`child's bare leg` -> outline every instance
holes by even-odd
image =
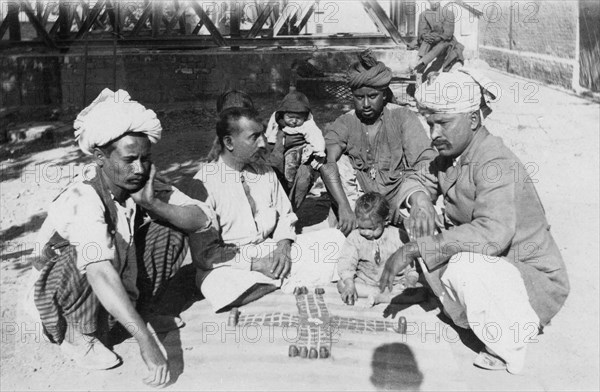
[[[375,289],[368,297],[368,302],[370,306],[373,306],[382,303],[391,303],[392,299],[399,295],[404,291],[404,287],[400,286],[395,286],[391,292],[387,289],[382,293],[377,286]]]
[[[379,292],[379,288],[376,286],[371,285],[361,282],[355,280],[355,284],[356,290],[357,293],[359,298],[368,298],[373,295],[375,295]]]

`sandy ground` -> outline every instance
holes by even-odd
[[[360,355],[377,351],[371,340],[394,345],[395,336],[370,339],[345,336],[341,345],[362,347],[358,352],[338,350],[342,367],[294,365],[293,389],[333,390],[347,387],[351,389],[498,390],[599,390],[599,244],[599,141],[600,109],[598,104],[578,97],[493,71],[488,71],[490,77],[497,82],[501,93],[487,124],[492,133],[502,137],[529,169],[545,207],[555,237],[567,263],[572,289],[567,303],[536,343],[530,344],[527,369],[523,377],[478,370],[471,365],[474,352],[460,340],[436,342],[435,334],[423,332],[407,343],[418,362],[422,378],[418,384],[368,382],[370,374],[362,374]],[[79,370],[61,357],[57,348],[44,341],[39,327],[20,310],[19,303],[31,264],[29,256],[37,245],[34,237],[45,216],[44,211],[54,195],[87,162],[70,139],[58,137],[51,141],[29,143],[24,149],[13,146],[2,148],[0,195],[2,248],[0,299],[2,330],[0,384],[1,390],[100,390],[145,389],[140,381],[141,369],[135,345],[127,341],[114,349],[126,360],[123,366],[106,372],[87,372]],[[223,321],[223,315],[212,316],[204,301],[198,301],[182,315],[189,324],[181,331],[161,337],[170,355],[177,356],[179,379],[168,389],[177,390],[210,389],[282,389],[287,385],[256,376],[263,353],[267,365],[277,367],[280,374],[285,371],[266,346],[259,352],[249,353],[247,347],[213,342],[205,345],[193,321]],[[212,101],[184,108],[156,108],[166,129],[164,139],[154,151],[154,158],[160,168],[176,180],[194,172],[198,158],[205,154],[213,137],[214,111]],[[432,328],[440,324],[435,312],[414,307],[407,310],[413,318]],[[343,107],[318,105],[314,116],[322,123],[330,121],[343,111]],[[411,364],[404,360],[382,371],[388,376]],[[275,101],[264,99],[258,105],[264,115],[275,106]],[[331,377],[309,378],[320,371],[332,371]],[[351,386],[339,383],[345,371]],[[237,358],[228,363],[227,354]],[[232,368],[232,362],[246,369]]]

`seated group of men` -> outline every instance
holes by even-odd
[[[317,169],[336,205],[338,228],[296,235],[296,216],[286,192],[272,168],[264,163],[266,143],[263,124],[252,107],[230,107],[222,111],[216,126],[216,140],[208,160],[202,161],[186,195],[160,178],[151,160],[151,144],[160,140],[162,127],[153,111],[132,100],[126,92],[105,89],[95,101],[80,113],[75,122],[76,138],[82,151],[93,157],[95,170],[72,182],[53,202],[41,231],[44,251],[36,265],[33,298],[47,337],[83,367],[104,369],[120,363],[117,355],[101,343],[101,334],[117,322],[131,330],[149,372],[144,381],[156,387],[169,383],[168,361],[145,322],[150,318],[162,318],[153,306],[168,287],[169,279],[178,271],[189,247],[197,271],[196,284],[215,311],[247,303],[278,288],[290,293],[296,285],[319,285],[337,280],[336,262],[346,237],[357,227],[353,207],[359,195],[376,192],[384,196],[391,209],[390,223],[404,226],[411,239],[382,262],[380,289],[391,288],[397,275],[415,262],[446,313],[458,327],[471,328],[487,348],[476,357],[477,366],[519,373],[524,367],[526,342],[513,337],[531,337],[531,325],[541,330],[563,305],[569,291],[566,270],[535,189],[519,159],[482,125],[486,91],[475,76],[464,72],[444,73],[417,89],[416,100],[430,127],[431,141],[415,113],[385,100],[392,74],[389,68],[367,54],[349,68],[348,82],[353,94],[355,109],[339,117],[325,133],[326,155]],[[445,206],[443,221],[439,225],[434,205],[441,195]],[[316,255],[330,255],[333,262],[315,262]],[[403,223],[403,210],[411,213]]]

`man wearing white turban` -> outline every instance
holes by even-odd
[[[406,227],[412,240],[388,259],[380,281],[381,290],[392,284],[394,276],[411,262],[417,259],[432,290],[438,296],[444,311],[458,327],[471,329],[485,346],[474,360],[474,365],[482,368],[520,373],[525,365],[526,343],[531,342],[563,305],[569,292],[569,284],[564,262],[553,238],[541,203],[532,181],[520,160],[505,146],[500,138],[492,136],[482,123],[482,110],[490,107],[484,102],[491,85],[474,72],[465,72],[444,73],[417,89],[415,97],[430,126],[432,142],[439,154],[425,170],[413,174],[403,183],[400,191],[403,202],[411,211]],[[433,202],[443,195],[445,228],[438,232],[435,226]]]
[[[137,339],[148,373],[144,381],[151,386],[164,386],[170,378],[167,360],[140,313],[144,314],[155,330],[181,327],[181,320],[177,317],[160,316],[158,299],[164,292],[169,279],[177,272],[186,253],[187,240],[185,234],[209,229],[214,213],[203,203],[189,198],[175,188],[156,179],[156,169],[150,159],[150,147],[160,139],[162,127],[154,112],[131,100],[128,92],[105,89],[92,103],[79,114],[74,124],[76,137],[83,152],[93,156],[94,164],[89,171],[69,184],[53,201],[39,235],[40,244],[45,244],[35,266],[32,295],[39,318],[50,341],[59,344],[62,352],[81,366],[90,369],[106,369],[119,365],[120,359],[99,340],[117,320]]]

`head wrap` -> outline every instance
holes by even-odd
[[[494,83],[478,71],[462,68],[457,72],[441,73],[422,84],[415,92],[415,98],[419,109],[431,112],[440,113],[469,113],[480,110],[484,111],[485,116],[491,112],[489,102],[497,96],[488,90]]]
[[[297,91],[294,91],[287,94],[283,99],[277,111],[278,112],[285,112],[306,113],[310,112],[310,106],[309,101],[305,94]]]
[[[376,60],[373,56],[371,50],[368,49],[359,54],[359,61],[358,61],[351,65],[347,73],[348,85],[353,90],[363,87],[369,87],[381,90],[387,88],[392,78],[392,72],[390,68],[386,67],[384,63]]]
[[[152,143],[156,143],[161,137],[162,126],[154,111],[147,109],[136,101],[131,100],[129,93],[123,90],[119,90],[115,93],[106,87],[95,100],[87,107],[81,111],[74,122],[75,137],[79,144],[81,150],[86,154],[91,155],[95,147],[102,146],[120,137],[126,133],[145,133]]]

